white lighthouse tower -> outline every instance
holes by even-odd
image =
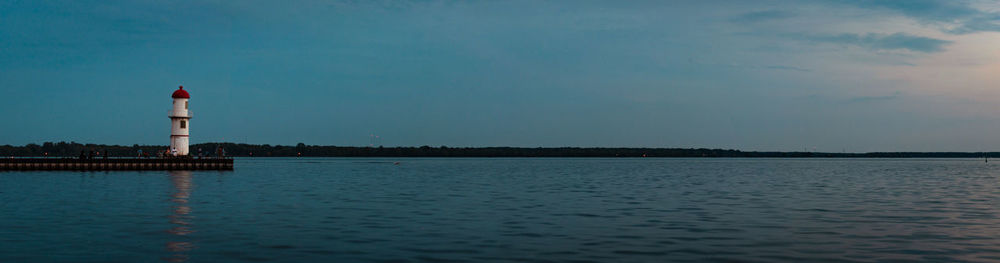
[[[173,102],[173,108],[168,112],[168,116],[171,120],[171,127],[170,146],[171,154],[175,154],[178,156],[185,156],[189,154],[189,131],[190,125],[189,121],[193,114],[188,109],[188,100],[190,99],[190,95],[183,88],[182,86],[172,94]]]

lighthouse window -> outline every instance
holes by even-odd
[[[185,101],[185,109],[188,109],[188,101]]]
[[[182,129],[186,128],[186,121],[182,121],[184,120],[180,121],[180,128]]]

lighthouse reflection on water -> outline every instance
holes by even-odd
[[[193,187],[191,171],[169,171],[169,177],[173,187],[173,192],[170,199],[172,212],[168,217],[170,223],[172,227],[166,232],[171,235],[166,244],[166,250],[171,254],[163,260],[170,262],[184,262],[188,261],[189,257],[188,253],[196,248],[190,235],[196,231],[193,228],[192,221],[194,218],[191,207],[189,205],[189,198]]]

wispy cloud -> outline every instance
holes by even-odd
[[[897,91],[889,95],[875,96],[859,96],[853,97],[847,100],[846,99],[846,103],[870,103],[887,101],[900,99],[902,96],[902,92]]]
[[[754,23],[768,21],[773,20],[777,20],[794,17],[796,14],[790,12],[779,10],[767,10],[765,11],[748,12],[730,19],[730,22],[739,23]]]
[[[802,41],[821,43],[825,43],[857,46],[877,50],[905,50],[926,53],[931,53],[944,51],[945,46],[950,45],[951,41],[926,37],[910,35],[905,33],[883,34],[869,33],[865,35],[849,33],[831,35],[803,34],[798,33],[794,34],[785,34],[786,37]]]
[[[721,67],[743,69],[768,70],[781,70],[788,71],[807,72],[811,72],[812,70],[805,68],[793,66],[785,65],[764,65],[744,64],[732,62],[730,63],[725,63],[705,62],[696,60],[693,58],[689,58],[688,61],[690,63],[700,65],[704,65],[716,67]]]
[[[778,65],[772,65],[770,66],[763,66],[763,68],[777,70],[786,70],[804,72],[811,72],[812,70],[804,68],[792,66]]]
[[[982,10],[975,8],[970,1],[954,0],[880,0],[876,1],[868,0],[832,0],[833,2],[849,4],[863,8],[872,9],[879,9],[893,11],[923,23],[942,25],[942,31],[954,34],[963,34],[984,31],[1000,31],[1000,13]]]

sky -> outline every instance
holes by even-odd
[[[19,145],[52,141],[131,145],[167,145],[169,137],[170,94],[181,84],[191,93],[191,143],[227,141],[258,144],[369,145],[374,134],[384,146],[658,147],[715,148],[767,151],[869,152],[874,151],[1000,151],[1000,2],[967,0],[663,1],[0,1],[0,90],[5,98],[1,106],[0,144]]]

